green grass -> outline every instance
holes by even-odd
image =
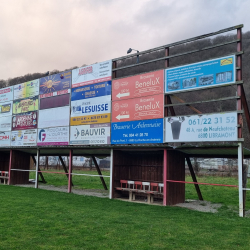
[[[166,207],[132,203],[102,198],[82,196],[58,192],[4,185],[0,185],[1,204],[0,229],[0,249],[88,249],[208,249],[250,249],[250,239],[249,235],[250,223],[249,218],[240,218],[235,214],[222,211],[216,214],[198,212],[176,207]]]

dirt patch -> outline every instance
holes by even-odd
[[[203,212],[217,213],[219,208],[223,205],[219,204],[215,204],[208,201],[192,200],[188,200],[184,203],[182,203],[175,205],[175,206],[187,208],[189,209],[198,211]]]

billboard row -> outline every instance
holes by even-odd
[[[199,115],[189,116],[173,117],[165,118],[165,138],[164,142],[194,142],[217,141],[237,141],[238,137],[237,130],[237,112],[229,112],[227,113],[220,113],[208,115]]]
[[[107,61],[90,65],[75,69],[72,70],[72,88],[83,86],[100,82],[108,81],[111,80],[112,70],[112,61],[110,60],[108,61]]]
[[[204,88],[217,85],[223,85],[233,83],[235,82],[235,55],[230,55],[232,56],[223,57],[215,59],[187,65],[168,69],[165,70],[165,92],[167,93],[185,91],[185,90],[194,89]]]
[[[133,76],[116,80],[113,81],[112,86],[112,101],[134,98],[147,96],[152,95],[160,94],[164,93],[164,72],[165,71],[161,70],[160,71],[156,71],[138,75]]]

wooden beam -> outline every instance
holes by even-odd
[[[198,182],[196,178],[195,173],[194,171],[189,157],[186,157],[186,160],[191,174],[193,181],[194,182]],[[203,200],[203,198],[198,184],[194,184],[196,189],[197,195],[198,193],[199,200]]]
[[[105,190],[109,190],[108,189],[105,182],[104,177],[103,179],[102,174],[97,162],[94,156],[92,156],[92,159],[94,163],[98,173],[100,176],[101,181],[103,186]]]
[[[203,113],[189,104],[185,104],[185,105],[194,111],[199,114],[201,114]],[[185,101],[178,97],[174,95],[171,95],[180,102],[183,103],[185,103]]]
[[[41,178],[43,183],[47,183],[43,175],[40,171],[41,171],[39,165],[38,167],[38,172],[39,170],[38,174],[39,174]],[[31,156],[35,164],[36,164],[36,160],[34,156],[33,155]]]
[[[67,180],[69,178],[68,171],[66,166],[61,156],[59,156],[59,159],[62,165],[67,177]],[[74,186],[72,180],[71,181],[71,185]]]

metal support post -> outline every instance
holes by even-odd
[[[102,178],[102,174],[98,164],[94,156],[92,156],[92,159],[95,165],[97,171],[100,176],[101,181],[103,186],[105,190],[108,190],[107,186],[103,177]]]
[[[243,165],[243,153],[242,144],[240,141],[238,144],[238,174],[239,198],[239,216],[242,217],[244,216],[243,198],[243,181],[242,183],[243,177],[242,179],[243,175],[242,173]]]
[[[41,150],[37,149],[37,153],[36,168],[36,173],[35,184],[35,188],[38,188],[38,177],[39,179],[38,173],[39,169],[40,155],[40,151]]]
[[[11,181],[11,174],[12,160],[12,148],[10,151],[9,167],[9,174],[8,185],[10,185]]]
[[[72,173],[71,175],[72,171],[72,163],[73,151],[74,150],[70,149],[69,160],[69,168],[68,183],[68,193],[71,193],[71,189],[72,185],[71,186],[72,180]]]
[[[167,149],[164,149],[163,165],[163,206],[166,206],[167,204]]]
[[[111,149],[110,160],[110,185],[109,194],[109,198],[112,199],[113,197],[113,149]]]

